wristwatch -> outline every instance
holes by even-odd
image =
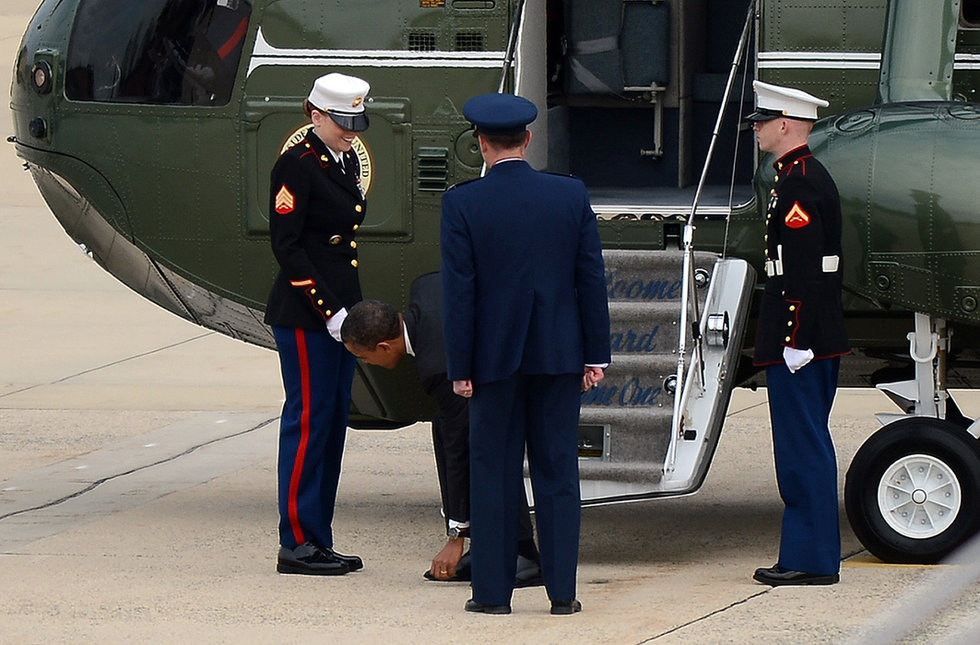
[[[463,530],[458,527],[454,526],[449,528],[447,532],[447,536],[451,539],[458,539],[463,537]]]

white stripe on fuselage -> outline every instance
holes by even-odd
[[[347,66],[439,68],[501,68],[506,54],[502,51],[460,52],[440,51],[362,50],[320,49],[291,49],[274,47],[267,42],[260,27],[249,63],[248,75],[261,66]]]

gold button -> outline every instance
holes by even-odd
[[[339,235],[334,235],[329,239],[329,243],[332,245],[337,245],[342,241],[342,237]]]
[[[356,268],[358,265],[358,263],[356,259],[351,261],[351,265]]]
[[[795,305],[790,305],[789,307],[789,311],[794,312],[796,308]]]
[[[359,225],[357,225],[355,224],[352,229],[353,231],[357,231],[359,229]]]
[[[318,300],[317,302],[318,306],[321,306],[325,303],[321,300]]]
[[[359,204],[355,206],[355,212],[359,213],[362,212],[363,209],[361,205]]]
[[[321,155],[321,161],[326,162],[328,162],[328,157],[325,155]]]
[[[316,289],[312,287],[310,291],[311,295],[315,295],[316,293]]]
[[[788,321],[787,324],[788,327],[792,327],[793,326],[793,322],[792,321]]]
[[[355,241],[351,241],[350,243],[350,247],[353,248],[357,248],[357,244]]]
[[[326,310],[325,313],[326,316],[328,317],[332,315],[332,311],[330,310]]]
[[[310,148],[310,144],[308,142],[304,144],[306,148]]]
[[[788,335],[785,339],[785,342],[791,342],[791,339]]]
[[[768,234],[765,234],[764,237],[764,241],[768,241]]]

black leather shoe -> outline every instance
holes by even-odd
[[[787,569],[777,564],[769,568],[760,568],[755,571],[753,579],[761,583],[772,586],[791,585],[831,585],[839,582],[839,574],[814,574]]]
[[[510,605],[492,605],[480,603],[471,599],[466,601],[464,608],[469,612],[492,614],[511,614],[511,609]]]
[[[517,567],[514,588],[523,588],[543,585],[543,580],[541,573],[540,566],[538,562],[519,555],[517,561]]]
[[[552,601],[550,613],[554,615],[567,615],[580,612],[582,611],[582,605],[576,598],[571,600],[559,601]]]
[[[308,541],[292,549],[280,547],[277,563],[277,572],[287,574],[322,575],[342,575],[348,573],[350,569],[346,563],[337,558],[335,554],[323,550]]]
[[[337,552],[330,548],[322,547],[321,549],[326,553],[334,556],[338,560],[345,563],[348,567],[349,571],[356,571],[363,568],[363,563],[361,557],[354,555],[344,555]]]

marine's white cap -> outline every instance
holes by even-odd
[[[309,102],[320,111],[328,114],[335,122],[346,130],[358,132],[366,130],[369,124],[364,104],[371,85],[359,78],[338,73],[330,73],[316,79],[308,97]]]
[[[812,121],[817,119],[817,107],[829,107],[829,102],[797,89],[779,86],[755,80],[752,85],[757,97],[757,110],[745,118],[750,121],[765,121],[780,117],[785,117]]]

